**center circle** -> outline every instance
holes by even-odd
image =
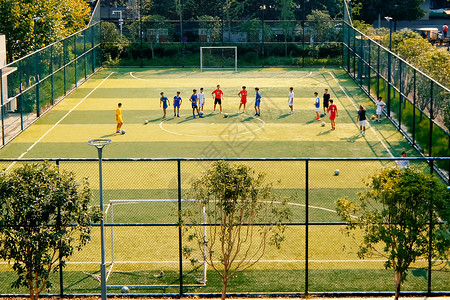
[[[236,116],[230,117],[230,122],[222,123],[217,124],[220,125],[227,125],[221,129],[219,134],[213,135],[208,135],[187,133],[181,132],[177,130],[169,129],[164,126],[166,122],[175,119],[174,117],[165,119],[161,121],[159,125],[161,129],[169,133],[177,135],[195,137],[204,137],[208,138],[215,137],[225,137],[242,135],[249,134],[253,133],[262,129],[265,127],[265,122],[259,118],[253,118],[249,115],[244,113],[242,114],[237,114],[237,121]],[[176,125],[183,126],[184,124],[188,124],[198,119],[193,120],[183,120],[182,124],[177,123]],[[195,125],[199,126],[206,125],[212,125],[209,123],[200,123],[196,122]],[[239,116],[244,116],[247,118],[252,118],[248,121],[242,120]],[[257,125],[259,122],[259,126],[255,128],[249,128],[248,125]],[[181,115],[181,117],[191,116],[189,115]],[[202,120],[209,118],[207,117],[199,119]],[[204,126],[203,129],[207,129]],[[227,132],[226,134],[223,132]]]

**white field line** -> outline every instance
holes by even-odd
[[[340,88],[352,104],[357,112],[359,109],[357,106],[349,96],[344,89],[340,84],[332,73],[333,72],[327,72],[329,73]],[[372,132],[378,139],[385,149],[389,154],[391,157],[395,157],[393,155],[386,145],[379,136],[373,128],[371,125],[370,127],[369,127]],[[367,119],[366,121],[368,125],[369,124],[369,120]],[[357,124],[356,124],[357,126],[359,125]]]
[[[115,72],[112,72],[104,79],[91,91],[79,102],[68,112],[59,120],[46,132],[34,143],[23,153],[16,159],[20,159],[24,156],[32,149],[46,136],[58,125],[74,110],[98,88]],[[17,162],[13,162],[6,168],[6,172],[7,171]]]

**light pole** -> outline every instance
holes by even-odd
[[[106,277],[105,250],[104,224],[103,207],[103,189],[102,166],[102,151],[104,147],[112,142],[110,139],[94,139],[89,141],[88,140],[88,144],[96,147],[98,151],[99,167],[99,181],[100,203],[100,208],[102,215],[100,226],[101,228],[101,275],[100,279],[101,285],[101,300],[107,300]]]
[[[124,21],[122,17],[122,11],[120,10],[115,10],[117,11],[112,11],[112,14],[119,14],[119,23],[118,23],[120,30],[120,35],[122,38],[122,31],[123,21]]]
[[[391,62],[391,58],[392,52],[391,54],[392,48],[392,22],[393,18],[388,16],[384,18],[388,21],[389,25],[389,33],[390,31],[389,38],[389,44],[388,63],[388,81],[387,100],[387,114],[390,118],[391,96],[391,75],[392,71]]]

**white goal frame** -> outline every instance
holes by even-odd
[[[143,199],[131,200],[125,199],[123,200],[110,200],[108,205],[104,213],[105,223],[107,223],[108,219],[108,212],[110,217],[111,227],[111,260],[109,270],[107,270],[106,279],[107,282],[113,270],[114,265],[115,261],[114,254],[114,212],[113,210],[114,204],[136,203],[153,202],[151,203],[172,202],[177,202],[180,200],[171,199]],[[207,280],[207,269],[208,265],[205,256],[204,258],[203,265],[202,280],[197,284],[184,284],[184,286],[189,287],[201,287],[206,286]],[[132,288],[140,288],[163,287],[178,287],[180,284],[156,285],[131,285],[127,284],[126,286]],[[204,205],[202,210],[203,218],[203,224],[206,224],[206,209]],[[107,288],[120,288],[125,285],[107,285]],[[203,225],[203,231],[204,239],[206,239],[206,225]],[[195,200],[181,200],[183,202],[191,202]],[[203,247],[206,249],[206,246]]]
[[[203,49],[234,49],[235,58],[234,63],[234,71],[237,72],[237,47],[235,46],[211,46],[207,47],[200,47],[200,72],[203,72],[204,67],[203,66]]]

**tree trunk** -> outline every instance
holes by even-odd
[[[395,288],[395,298],[393,299],[398,300],[399,298],[399,297],[401,286],[401,275],[403,274],[396,272],[394,272]]]
[[[225,276],[222,281],[223,285],[222,286],[222,291],[221,300],[225,300],[226,299],[226,295],[227,285],[228,278],[229,277]]]

